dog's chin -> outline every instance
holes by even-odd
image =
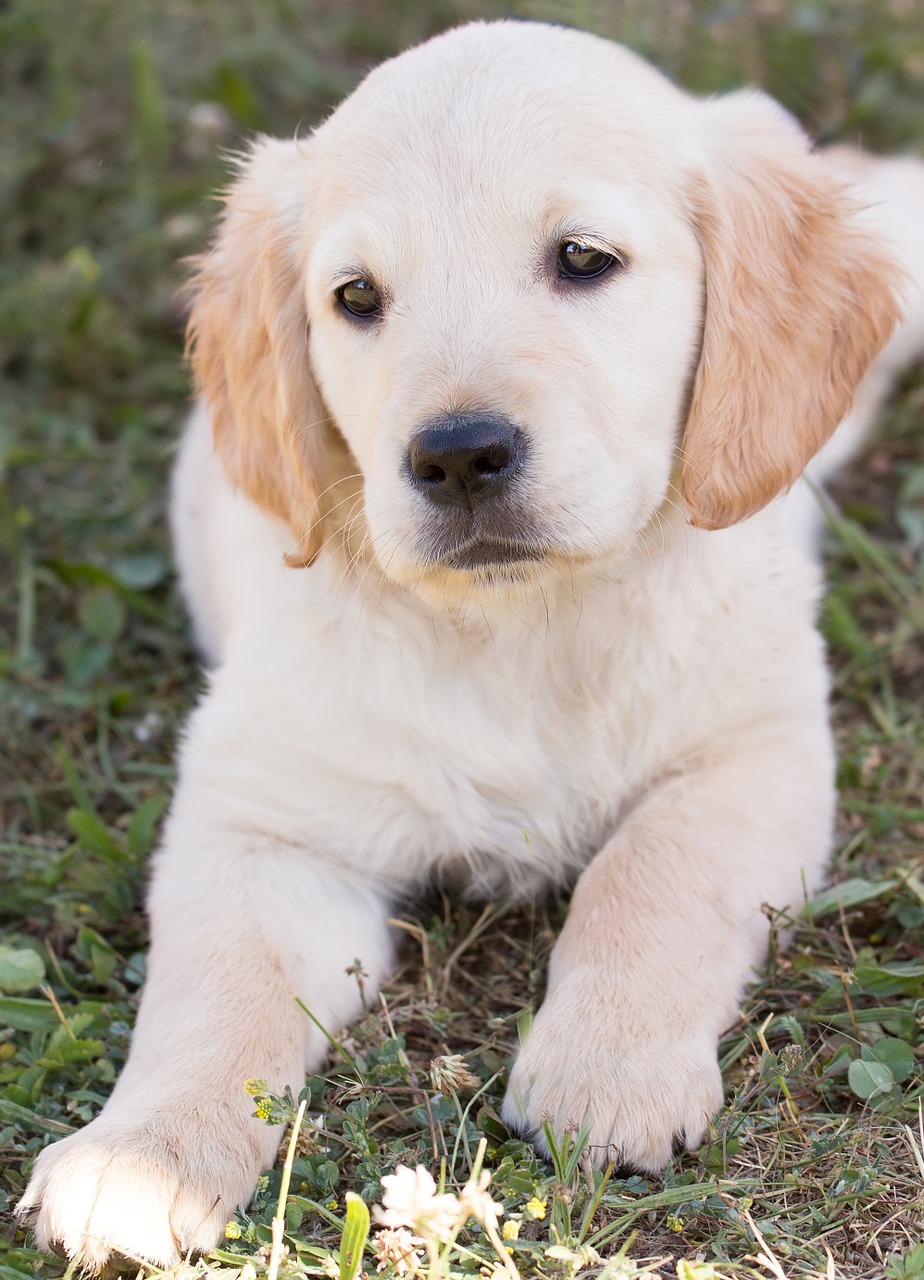
[[[406,584],[419,598],[442,611],[458,609],[472,603],[484,608],[496,604],[510,604],[513,600],[530,598],[548,587],[557,577],[549,564],[535,561],[482,564],[468,569],[458,569],[443,565],[430,564],[413,580]]]
[[[548,548],[528,544],[492,539],[471,540],[451,550],[447,550],[435,558],[436,564],[451,570],[467,573],[482,571],[490,573],[511,574],[516,577],[548,560]]]
[[[454,609],[472,603],[485,607],[493,603],[508,604],[517,599],[528,599],[559,585],[573,582],[575,570],[583,565],[583,558],[561,552],[554,548],[530,544],[483,540],[473,541],[428,557],[415,565],[407,565],[394,579],[431,605],[443,610]]]

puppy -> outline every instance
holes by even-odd
[[[586,34],[523,22],[459,28],[379,67],[309,139],[258,141],[240,168],[212,251],[200,261],[189,335],[200,395],[175,469],[173,520],[182,582],[212,675],[184,736],[177,793],[152,872],[150,966],[128,1063],[100,1117],[41,1155],[19,1212],[33,1219],[39,1241],[99,1267],[113,1250],[163,1265],[210,1245],[273,1156],[279,1135],[253,1118],[246,1077],[297,1090],[327,1048],[296,996],[331,1030],[358,1015],[357,958],[372,991],[391,968],[390,901],[425,880],[462,880],[472,894],[525,896],[577,879],[571,911],[552,958],[547,995],[511,1073],[504,1118],[542,1146],[541,1128],[589,1125],[592,1156],[656,1172],[678,1143],[694,1149],[723,1098],[715,1045],[768,938],[765,906],[795,912],[823,877],[835,799],[825,663],[814,620],[821,582],[811,545],[812,497],[798,477],[830,436],[899,316],[897,255],[924,277],[917,236],[924,182],[913,162],[863,170],[875,208],[865,214],[787,116],[759,92],[695,101],[627,51]],[[857,438],[887,387],[891,363],[866,382]],[[924,338],[920,309],[889,351],[893,365]]]

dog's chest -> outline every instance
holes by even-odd
[[[783,688],[782,658],[795,641],[772,592],[758,591],[759,610],[745,590],[729,595],[701,552],[692,588],[684,557],[672,578],[669,565],[637,583],[587,585],[576,602],[549,599],[524,617],[510,609],[458,619],[425,612],[413,599],[402,604],[340,589],[312,572],[310,600],[298,594],[303,580],[286,580],[282,607],[253,617],[253,629],[240,636],[193,728],[201,748],[187,754],[184,773],[202,775],[231,821],[308,849],[399,889],[439,875],[466,879],[478,891],[532,892],[542,882],[566,880],[611,836],[627,803],[729,723],[751,722],[766,712],[767,691]],[[808,612],[798,626],[812,639]]]
[[[620,805],[662,762],[670,732],[662,703],[673,683],[673,658],[616,617],[610,626],[598,625],[576,613],[540,628],[513,617],[477,628],[390,627],[387,621],[362,626],[337,644],[338,661],[320,685],[312,686],[310,724],[324,727],[323,745],[308,734],[306,763],[311,827],[331,850],[394,881],[417,881],[433,874],[468,880],[476,890],[532,892],[540,882],[563,880],[587,861],[613,830]]]

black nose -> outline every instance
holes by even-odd
[[[471,509],[475,503],[501,492],[521,468],[523,448],[521,434],[508,419],[487,414],[451,414],[432,421],[419,430],[410,441],[407,458],[411,483],[434,502],[458,505]]]

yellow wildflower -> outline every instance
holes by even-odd
[[[533,1196],[525,1207],[527,1211],[533,1219],[544,1219],[546,1215],[547,1200]]]

